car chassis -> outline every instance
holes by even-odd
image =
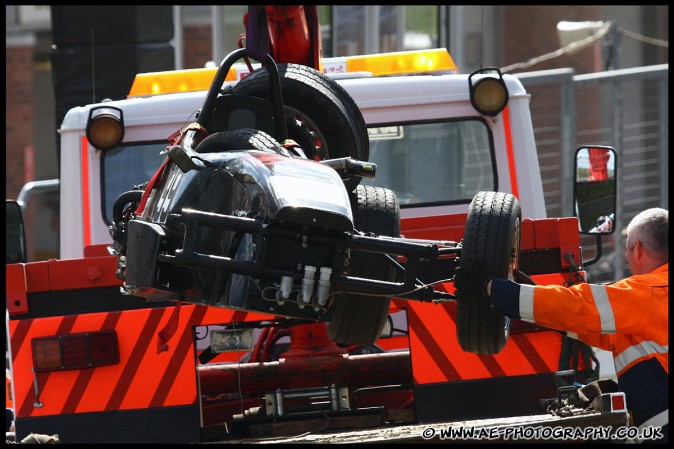
[[[290,83],[288,73],[300,66],[288,65],[284,76],[269,55],[262,65],[268,74],[270,103],[260,97],[241,95],[221,88],[228,70],[236,60],[247,56],[246,49],[238,49],[226,57],[220,65],[195,124],[185,127],[166,150],[168,158],[147,185],[122,194],[114,204],[111,253],[120,256],[118,276],[125,281],[122,291],[151,300],[170,300],[260,312],[312,321],[327,321],[330,335],[337,343],[368,345],[376,340],[387,316],[391,297],[422,301],[454,301],[456,296],[433,286],[453,280],[454,269],[460,264],[464,242],[419,240],[400,238],[399,204],[392,190],[358,184],[360,177],[373,177],[377,166],[350,156],[328,159],[308,158],[306,149],[288,138],[289,128],[294,126],[284,110],[282,83]],[[491,202],[509,202],[509,214],[492,216],[507,228],[491,237],[507,241],[506,249],[498,255],[494,273],[511,278],[517,259],[520,213],[517,201],[512,195],[480,192],[481,200],[488,194]],[[329,88],[317,94],[342,105],[334,109],[346,115],[341,122],[349,125],[339,133],[366,133],[358,107],[336,82],[311,68],[301,66],[309,78],[325,83]],[[259,115],[249,128],[230,129],[213,118],[219,114],[222,122],[223,108],[246,108]],[[444,259],[447,278],[424,284],[418,278],[426,265]],[[481,303],[484,315],[498,314],[495,324],[505,344],[510,320]],[[491,220],[492,215],[470,206],[468,220]],[[260,111],[273,111],[273,117],[265,125],[278,141],[261,129]],[[368,153],[361,148],[347,151],[360,156]],[[487,351],[499,352],[500,346]]]

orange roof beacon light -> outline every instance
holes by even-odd
[[[508,102],[509,98],[507,89],[501,73],[498,68],[493,67],[478,69],[469,76],[470,99],[474,108],[483,115],[495,116],[504,109]],[[487,74],[494,71],[498,72],[498,78],[491,76],[480,77],[477,81],[473,81],[473,76],[481,74]]]
[[[437,48],[417,51],[405,51],[343,57],[322,58],[320,62],[323,72],[330,76],[334,76],[342,78],[351,78],[365,75],[374,77],[419,74],[458,74],[458,69],[446,48]],[[158,95],[162,94],[208,90],[216,73],[217,68],[200,68],[160,72],[140,73],[136,75],[132,86],[127,98]],[[225,82],[239,81],[249,73],[249,68],[244,64],[234,64],[230,69],[225,78]],[[260,67],[260,63],[254,63],[251,68],[255,69]]]
[[[99,106],[90,109],[86,129],[86,136],[91,145],[102,150],[108,150],[116,146],[123,140],[124,134],[124,128],[123,113],[121,109],[111,106]]]

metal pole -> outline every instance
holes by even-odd
[[[396,17],[397,21],[396,26],[396,51],[404,51],[405,49],[406,20],[406,5],[397,5],[397,13]]]
[[[464,56],[463,45],[465,39],[464,32],[464,22],[465,6],[461,5],[451,5],[449,8],[449,16],[448,20],[449,26],[448,35],[449,41],[447,50],[448,49],[455,63],[463,73],[467,66]]]
[[[563,79],[561,83],[561,102],[560,133],[562,157],[561,160],[561,186],[572,186],[574,181],[573,164],[574,151],[577,145],[576,138],[576,116],[577,112],[576,97],[576,92],[573,80],[573,74],[567,78]],[[574,216],[574,208],[572,194],[567,188],[561,188],[561,216]]]
[[[660,207],[668,210],[668,179],[669,175],[668,154],[668,77],[666,74],[659,77],[660,98],[659,111],[659,131],[660,137],[659,141],[660,155]]]
[[[173,12],[174,36],[172,41],[174,49],[175,70],[181,70],[184,68],[183,33],[182,24],[181,5],[173,5]]]
[[[438,5],[438,38],[437,47],[442,47],[446,48],[450,51],[449,24],[449,13],[450,5]]]
[[[605,63],[605,70],[614,70],[619,68],[619,43],[620,35],[618,32],[618,24],[615,22],[611,22],[608,33],[602,42],[602,47]]]
[[[379,5],[366,5],[364,17],[365,21],[364,25],[365,31],[365,43],[364,41],[365,54],[370,54],[379,53],[380,49],[379,40],[380,33],[379,10]]]
[[[617,79],[610,80],[612,96],[611,101],[613,114],[613,140],[616,149],[624,150],[622,157],[618,157],[618,179],[625,179],[623,172],[625,165],[624,147],[622,137],[623,110],[622,91],[622,83]],[[613,263],[614,267],[614,279],[620,279],[624,277],[624,262],[621,251],[622,245],[622,235],[621,231],[625,224],[623,202],[625,201],[624,194],[624,183],[619,183],[618,194],[616,203],[615,220],[616,231],[610,236],[613,239],[614,251]]]
[[[212,30],[212,61],[216,62],[221,60],[225,57],[224,44],[224,5],[212,5],[212,16],[211,20]]]

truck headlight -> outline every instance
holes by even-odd
[[[108,150],[118,145],[122,140],[124,136],[124,126],[122,110],[116,107],[108,106],[100,106],[90,109],[86,130],[86,136],[91,145],[102,150]]]

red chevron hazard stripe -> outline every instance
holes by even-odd
[[[61,411],[61,414],[66,414],[75,412],[84,395],[93,375],[94,371],[93,369],[88,369],[86,370],[81,370],[78,375],[74,385],[67,398]],[[101,330],[113,330],[118,322],[122,312],[120,312],[106,314]]]
[[[9,322],[16,325],[10,337],[13,348],[13,369],[18,417],[87,412],[143,407],[149,406],[154,395],[156,403],[164,403],[169,391],[161,387],[163,376],[175,375],[175,365],[189,359],[174,351],[158,357],[156,353],[156,334],[161,323],[169,318],[172,308],[158,308],[120,312],[100,313]],[[41,406],[36,406],[36,400],[31,345],[32,338],[50,335],[66,335],[72,333],[113,329],[117,331],[120,356],[120,364],[83,370],[42,372],[37,374],[37,385]],[[194,373],[190,382],[183,382],[177,377],[172,378],[186,390],[192,393],[175,400],[178,404],[193,403],[196,399],[196,384]]]
[[[168,341],[169,351],[157,352],[158,332],[167,325],[175,309],[171,307],[86,314],[9,321],[12,354],[12,367],[17,417],[40,416],[194,404],[197,400],[197,383],[193,352],[192,326],[210,324],[225,324],[244,321],[262,321],[273,316],[203,306],[183,305],[179,310],[177,331]],[[31,343],[33,338],[83,332],[95,332],[101,330],[116,330],[118,339],[120,359],[119,364],[78,370],[41,372],[37,376],[38,397],[36,401]]]
[[[193,327],[197,325],[216,324],[229,324],[233,322],[271,320],[274,316],[204,306],[180,305],[177,330],[168,340],[169,350],[157,352],[158,334],[172,318],[174,307],[107,312],[10,321],[9,325],[17,417],[40,416],[195,404],[197,400],[196,370],[193,349]],[[31,342],[33,338],[84,332],[94,332],[102,330],[116,330],[120,356],[119,364],[79,370],[41,372],[37,374],[38,398],[35,391]]]
[[[126,352],[123,348],[123,344],[120,340],[120,359],[122,359],[122,353],[129,353],[128,357],[124,358],[123,368],[113,389],[108,395],[108,401],[103,409],[108,411],[129,408],[136,408],[147,400],[146,394],[149,389],[156,391],[156,383],[153,388],[147,388],[159,378],[158,371],[152,379],[148,376],[155,370],[147,370],[146,379],[143,379],[144,388],[133,381],[138,380],[144,374],[141,366],[146,358],[151,358],[154,352],[152,347],[156,340],[157,332],[161,329],[159,325],[163,315],[170,316],[172,309],[154,309],[149,312],[149,316],[144,317],[144,326],[132,326],[141,330],[140,335],[134,340],[132,346],[129,341],[124,344]],[[126,400],[126,404],[122,408],[122,403]]]
[[[461,349],[456,336],[456,303],[437,304],[417,303],[409,302],[407,310],[410,335],[410,344],[413,376],[415,384],[422,384],[462,380],[481,379],[505,376],[511,376],[553,372],[557,370],[561,347],[561,336],[553,331],[538,331],[525,333],[511,334],[508,343],[498,355],[480,355],[466,352]]]

